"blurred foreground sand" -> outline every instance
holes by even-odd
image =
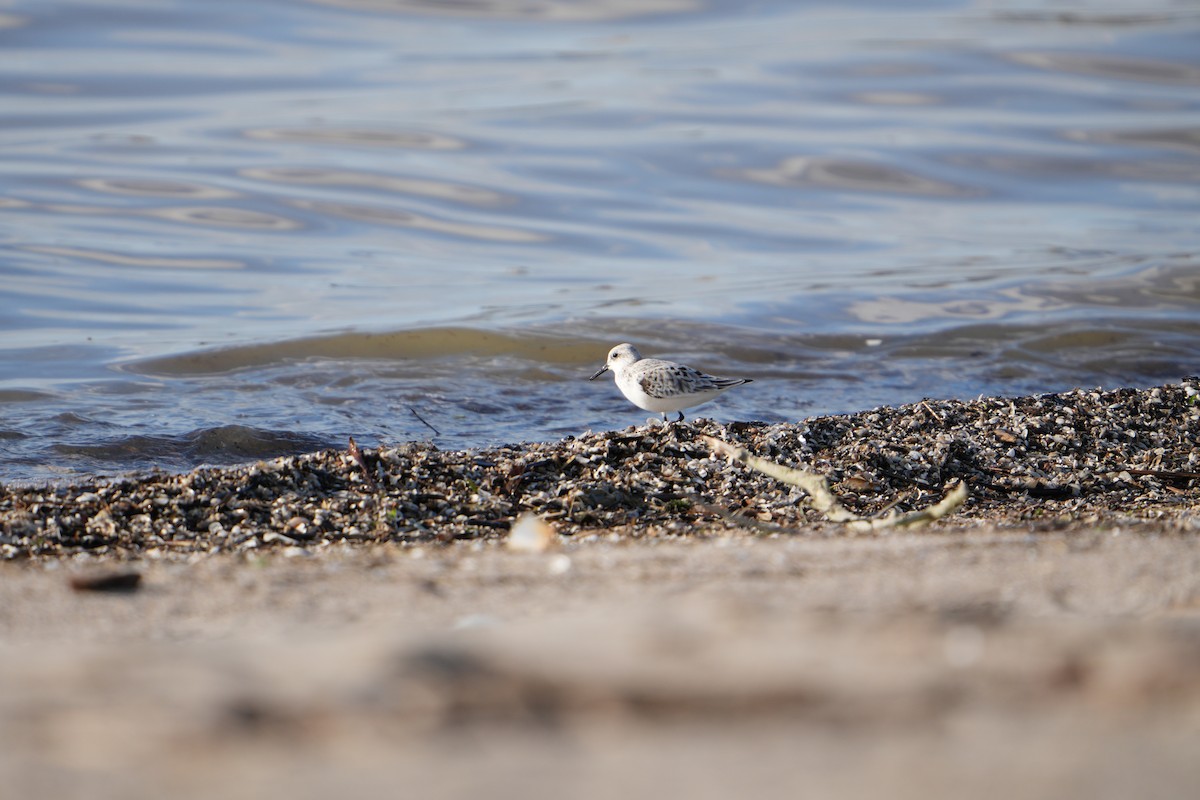
[[[967,530],[868,538],[760,538],[728,533],[712,538],[574,543],[557,552],[524,555],[477,542],[413,551],[381,545],[306,556],[209,556],[190,563],[132,563],[145,576],[141,590],[130,594],[75,593],[67,586],[70,574],[129,564],[61,561],[0,564],[0,770],[7,797],[93,798],[329,796],[663,798],[888,796],[902,798],[1107,798],[1192,796],[1200,772],[1200,536],[1141,527],[1032,533]]]

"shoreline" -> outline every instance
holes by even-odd
[[[951,482],[966,481],[970,494],[966,506],[939,526],[1030,526],[1047,529],[1078,523],[1095,527],[1152,520],[1165,528],[1195,529],[1195,489],[1200,483],[1200,380],[1191,377],[1181,383],[1148,389],[1084,390],[1017,398],[932,401],[784,424],[692,422],[586,434],[554,442],[461,451],[441,451],[427,443],[371,451],[326,451],[245,465],[37,487],[0,487],[0,556],[7,559],[61,557],[82,553],[119,558],[152,558],[290,547],[316,551],[335,543],[420,543],[503,539],[516,515],[531,513],[553,526],[562,539],[610,531],[635,538],[738,530],[839,534],[839,530],[801,502],[804,493],[715,456],[701,435],[725,439],[778,463],[804,466],[826,475],[834,492],[855,513],[907,510],[937,501]]]

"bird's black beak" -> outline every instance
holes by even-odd
[[[591,376],[588,380],[594,380],[610,369],[607,364],[600,368],[596,373]]]

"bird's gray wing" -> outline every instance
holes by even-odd
[[[663,398],[696,393],[714,387],[712,378],[690,367],[665,361],[643,365],[637,381],[642,390],[652,397]],[[644,359],[639,366],[648,361],[657,361]]]

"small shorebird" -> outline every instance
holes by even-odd
[[[661,413],[665,422],[668,412],[679,412],[677,423],[684,420],[682,409],[705,403],[729,388],[750,382],[750,379],[717,378],[681,364],[659,359],[643,358],[633,344],[623,343],[616,346],[609,352],[606,364],[588,380],[594,380],[607,371],[613,371],[616,384],[627,399],[639,408]]]

